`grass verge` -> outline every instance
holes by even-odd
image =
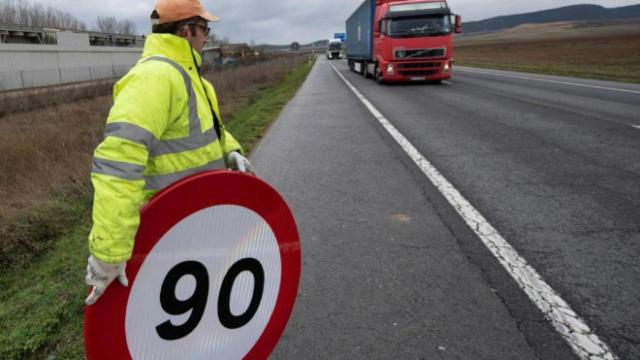
[[[246,153],[250,153],[254,146],[262,137],[262,135],[268,126],[273,122],[280,112],[285,104],[289,101],[306,78],[313,65],[313,61],[309,61],[291,72],[279,86],[271,87],[264,90],[257,96],[248,99],[252,104],[239,110],[234,113],[232,121],[226,126],[230,133],[240,141],[244,148]]]
[[[90,228],[90,205],[86,196],[74,196],[64,193],[52,198],[58,202],[46,211],[55,212],[58,206],[73,214],[75,226],[60,233],[64,234],[53,241],[50,250],[45,254],[2,271],[0,275],[0,359],[84,359],[82,326],[83,304],[86,289],[83,285],[87,254],[86,237]],[[262,134],[303,82],[312,66],[313,62],[306,62],[289,73],[280,83],[268,87],[247,98],[249,103],[233,112],[233,120],[228,123],[227,128],[243,145],[247,151],[251,150]]]

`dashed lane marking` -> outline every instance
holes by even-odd
[[[632,127],[640,130],[640,125],[632,125]]]
[[[581,317],[571,309],[567,302],[558,295],[527,262],[498,232],[461,194],[410,142],[407,138],[398,131],[362,93],[349,82],[335,66],[331,64],[335,72],[345,83],[423,172],[491,252],[521,288],[537,306],[579,357],[584,360],[614,360],[618,359],[604,342],[595,334]]]
[[[604,90],[622,92],[636,94],[640,94],[640,91],[634,90],[617,88],[594,85],[587,84],[583,84],[571,82],[540,78],[525,76],[506,74],[484,71],[473,70],[457,68],[456,71],[473,73],[494,76],[510,78],[533,81],[543,82],[566,85]]]

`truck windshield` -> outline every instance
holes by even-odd
[[[451,33],[452,29],[451,20],[449,16],[439,15],[440,16],[420,17],[414,17],[391,19],[388,20],[388,35],[394,37],[411,37],[430,36],[447,35]]]
[[[342,44],[340,43],[330,43],[329,46],[329,50],[341,50],[342,48]]]

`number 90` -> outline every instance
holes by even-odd
[[[163,340],[178,340],[190,334],[198,325],[202,318],[206,307],[209,290],[209,276],[206,268],[202,263],[195,261],[185,261],[174,266],[168,273],[163,282],[160,293],[160,302],[163,310],[170,315],[180,315],[191,311],[188,320],[181,325],[174,325],[169,319],[155,327],[157,332]],[[253,258],[245,258],[232,265],[223,280],[218,299],[217,310],[219,320],[223,326],[229,329],[237,329],[247,324],[255,316],[260,304],[264,289],[264,271],[260,262]],[[249,306],[243,314],[235,315],[231,313],[230,304],[231,291],[236,278],[244,271],[249,271],[254,279],[253,292]],[[181,300],[176,298],[176,287],[180,279],[188,274],[195,278],[196,284],[193,294],[187,299]]]

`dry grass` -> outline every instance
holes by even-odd
[[[51,87],[46,87],[5,92],[0,92],[0,118],[6,115],[40,109],[56,105],[69,104],[82,100],[111,94],[114,80],[106,80],[102,81],[80,83]]]
[[[70,196],[79,197],[85,200],[89,198],[88,178],[92,150],[98,142],[100,130],[105,120],[110,102],[108,97],[102,97],[92,100],[85,100],[70,104],[55,106],[32,112],[17,114],[0,119],[0,214],[0,264],[10,263],[20,259],[24,255],[35,254],[48,247],[50,241],[72,224],[71,216],[75,214],[75,210],[66,206],[64,198]]]
[[[562,39],[518,41],[483,43],[476,44],[468,43],[455,49],[456,64],[463,65],[529,72],[618,81],[640,83],[640,45],[640,34],[631,36],[605,37],[574,39]]]
[[[79,209],[65,207],[69,196],[81,199],[88,211],[91,198],[89,176],[92,153],[101,138],[101,133],[112,102],[111,96],[95,96],[101,93],[110,93],[110,87],[106,90],[104,84],[96,84],[94,88],[85,85],[81,93],[76,88],[46,89],[23,92],[25,99],[38,99],[33,105],[26,100],[4,108],[4,116],[0,114],[0,210],[0,267],[28,257],[48,248],[52,239],[69,229]],[[286,74],[304,62],[306,57],[273,59],[251,65],[234,67],[220,71],[209,72],[206,77],[212,81],[218,94],[224,123],[232,121],[234,111],[253,102],[258,92],[262,89],[280,82]],[[40,110],[25,112],[30,107]],[[82,97],[83,92],[85,100],[79,100],[73,97]],[[21,93],[12,93],[12,98]]]
[[[284,57],[273,58],[257,63],[233,67],[222,71],[216,70],[211,71],[205,74],[205,78],[212,82],[215,87],[221,107],[223,121],[230,122],[233,120],[233,114],[238,107],[248,103],[252,104],[255,100],[254,96],[258,91],[281,81],[285,75],[305,62],[309,58],[302,56],[282,56]]]

